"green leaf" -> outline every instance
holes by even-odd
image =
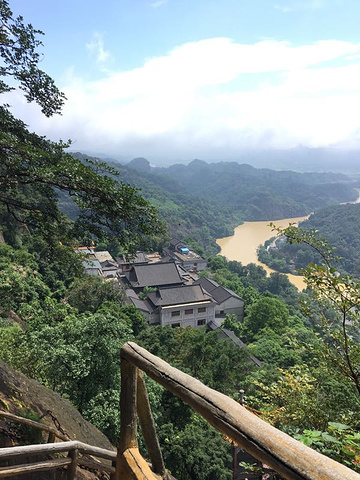
[[[327,441],[328,442],[336,443],[337,444],[341,444],[341,442],[335,437],[331,435],[326,432],[323,432],[322,435],[323,440]]]
[[[311,446],[313,443],[313,439],[308,437],[301,436],[299,439],[303,444],[307,446]]]
[[[328,422],[329,428],[331,430],[347,430],[351,428],[347,425],[335,422]]]

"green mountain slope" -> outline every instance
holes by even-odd
[[[345,204],[325,208],[318,211],[311,215],[309,219],[302,223],[301,227],[305,229],[314,229],[318,230],[320,235],[325,238],[335,249],[335,254],[341,257],[337,264],[337,267],[359,278],[360,276],[360,204]],[[267,252],[263,249],[261,249],[259,258],[270,266],[275,268],[279,266],[280,262],[283,267],[282,271],[289,271],[289,266],[292,265],[298,269],[305,268],[309,262],[317,262],[319,259],[315,252],[307,246],[303,244],[299,245],[296,244],[278,243],[278,249],[271,249]]]
[[[274,220],[305,215],[325,206],[335,205],[340,202],[354,200],[357,194],[354,188],[354,183],[348,176],[330,173],[301,173],[254,168],[249,165],[232,162],[222,162],[210,164],[200,160],[194,160],[188,165],[175,165],[165,168],[152,167],[145,158],[137,158],[126,165],[110,164],[120,170],[122,180],[140,188],[143,196],[159,209],[161,218],[167,222],[170,236],[190,237],[212,254],[216,251],[215,238],[231,235],[234,227],[246,221]],[[75,158],[84,159],[89,157],[79,153],[74,153]],[[71,214],[71,210],[66,211]]]

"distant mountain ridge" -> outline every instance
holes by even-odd
[[[170,234],[185,237],[191,237],[202,246],[215,248],[214,239],[232,234],[233,228],[244,221],[275,220],[306,215],[316,210],[346,201],[354,201],[357,197],[354,181],[346,175],[333,173],[300,173],[289,171],[278,171],[267,169],[258,169],[247,164],[239,164],[235,162],[221,162],[209,164],[202,160],[196,159],[187,165],[177,164],[167,167],[153,167],[147,159],[140,157],[123,166],[113,161],[111,165],[120,171],[122,181],[135,185],[141,189],[144,197],[150,200],[159,210],[161,215],[169,225]],[[75,153],[76,158],[90,158],[80,153]]]
[[[340,144],[326,147],[311,147],[300,145],[295,147],[282,149],[270,148],[265,149],[259,148],[246,149],[235,152],[229,152],[229,157],[217,158],[206,157],[204,162],[211,163],[227,162],[231,163],[248,164],[256,168],[268,168],[274,170],[291,170],[295,172],[328,172],[328,171],[360,175],[360,148],[355,148],[351,149],[347,148],[342,148]],[[169,154],[168,158],[163,155],[157,158],[156,155],[152,157],[152,163],[166,167],[170,166],[176,163],[183,164],[188,164],[190,160],[176,160],[176,156]],[[110,154],[101,154],[89,151],[84,154],[100,158],[105,161],[109,161]],[[114,161],[125,165],[131,160],[122,155],[112,155]]]

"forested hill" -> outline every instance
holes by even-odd
[[[168,224],[171,235],[190,237],[213,254],[215,238],[231,235],[234,227],[244,221],[274,220],[305,215],[320,208],[346,201],[354,200],[357,196],[352,179],[344,175],[331,173],[297,173],[289,171],[275,171],[268,169],[256,169],[249,165],[232,162],[224,162],[208,164],[200,160],[194,160],[187,166],[178,164],[165,168],[151,167],[149,161],[143,158],[138,158],[125,165],[111,163],[121,171],[121,179],[141,188],[142,194],[156,206]],[[80,153],[74,153],[73,156],[79,159],[90,158]]]
[[[337,263],[337,267],[358,278],[360,277],[360,203],[352,204],[339,205],[322,209],[316,212],[307,220],[301,223],[301,227],[305,229],[314,229],[332,245],[335,249],[335,254],[341,257]],[[271,249],[267,251],[262,247],[259,252],[259,258],[265,263],[272,267],[284,272],[289,271],[289,265],[293,265],[297,269],[305,268],[309,262],[319,262],[320,258],[313,249],[305,245],[282,243],[280,242],[277,249]]]
[[[346,271],[354,275],[358,278],[360,277],[360,203],[354,204],[339,205],[335,207],[323,209],[317,212],[309,218],[309,220],[303,224],[307,228],[314,228],[320,231],[321,233],[336,250],[336,254],[341,257],[340,264]]]
[[[222,204],[226,204],[243,216],[244,220],[253,221],[277,219],[305,214],[324,206],[338,203],[344,196],[346,200],[357,197],[353,193],[347,176],[330,173],[306,173],[302,174],[289,171],[276,171],[268,169],[257,169],[249,165],[232,162],[225,162],[210,164],[195,159],[188,166],[176,165],[168,168],[168,174],[176,178],[187,192],[195,191],[206,198],[210,197]]]

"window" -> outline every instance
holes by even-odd
[[[185,315],[189,315],[193,314],[193,309],[186,309],[185,311]]]
[[[180,327],[180,323],[172,323],[171,325],[173,328]]]
[[[197,326],[201,326],[206,324],[206,320],[205,319],[201,319],[197,321]]]
[[[199,307],[198,309],[198,313],[202,313],[206,312],[206,307]]]
[[[172,312],[171,313],[172,318],[173,317],[180,316],[180,311],[174,311]]]

